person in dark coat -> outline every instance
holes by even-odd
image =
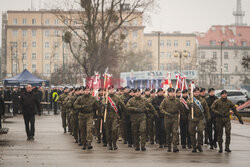
[[[4,113],[4,101],[2,97],[2,95],[0,95],[0,128],[1,130],[2,126],[1,122],[2,116]]]
[[[18,115],[19,103],[19,95],[20,97],[19,91],[18,93],[16,86],[13,90],[13,93],[12,91],[11,95],[12,100],[13,112],[14,117],[17,113]]]
[[[39,101],[37,98],[36,94],[32,91],[32,87],[31,85],[27,85],[26,87],[26,91],[23,93],[21,95],[20,103],[22,107],[23,114],[25,125],[27,137],[27,140],[34,140],[35,126],[35,114],[37,114],[36,109],[38,110],[38,114],[41,115],[41,110],[40,106]]]

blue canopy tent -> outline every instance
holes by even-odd
[[[23,72],[11,78],[4,79],[3,82],[4,86],[23,86],[29,84],[31,84],[33,86],[44,86],[48,87],[49,85],[49,81],[45,80],[43,80],[30,73],[26,68]]]

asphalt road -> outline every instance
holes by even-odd
[[[3,126],[9,128],[9,134],[0,136],[0,166],[9,167],[19,167],[31,166],[37,167],[41,166],[62,167],[79,167],[77,166],[100,167],[112,166],[117,167],[130,167],[134,166],[138,167],[157,166],[180,166],[184,167],[195,166],[203,167],[210,166],[228,166],[226,167],[236,166],[241,167],[250,166],[250,125],[241,125],[236,122],[232,122],[232,138],[231,147],[232,153],[225,153],[219,154],[217,150],[210,150],[208,146],[203,146],[204,152],[202,153],[191,153],[191,150],[185,149],[187,150],[180,149],[180,153],[168,153],[166,149],[159,149],[157,145],[153,145],[147,144],[147,152],[136,152],[133,148],[129,148],[120,142],[118,142],[119,149],[115,151],[110,151],[94,140],[93,143],[94,149],[90,151],[84,151],[74,143],[73,137],[68,134],[64,134],[61,125],[61,119],[60,115],[54,116],[36,116],[36,133],[34,142],[26,141],[24,122],[22,116],[19,116],[12,119],[7,119]]]

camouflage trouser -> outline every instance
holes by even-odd
[[[222,147],[223,139],[223,128],[225,127],[226,140],[225,144],[226,148],[229,148],[231,137],[231,123],[229,118],[216,118],[216,122],[217,136],[218,134],[217,139],[218,143],[220,147]]]
[[[61,112],[62,124],[63,128],[66,130],[67,123],[66,119],[67,119],[66,113],[68,112],[62,110]]]
[[[82,143],[82,144],[86,144],[91,145],[93,138],[92,134],[93,122],[93,113],[86,113],[88,114],[79,113],[79,117],[78,115],[79,121],[80,136]]]
[[[67,110],[66,114],[67,120],[68,131],[71,132],[72,132],[72,125],[71,118],[72,114],[71,116],[71,111]]]
[[[74,138],[77,142],[79,139],[78,138],[79,130],[79,126],[78,113],[74,112],[72,116],[72,127]]]
[[[203,143],[203,132],[205,128],[205,124],[204,124],[203,120],[189,120],[189,132],[191,141],[193,148],[197,146],[198,147],[200,147]],[[196,141],[196,138],[196,132],[198,133],[198,137]],[[197,145],[197,141],[198,139],[198,143]]]
[[[140,136],[141,138],[141,147],[145,147],[146,141],[146,115],[144,114],[131,114],[131,126],[132,132],[134,137],[133,138],[135,147],[139,147],[140,145]]]
[[[105,125],[106,135],[107,142],[111,147],[112,143],[115,145],[118,138],[118,128],[119,124],[118,123],[118,119],[116,113],[109,113],[107,117]]]
[[[153,115],[149,115],[147,118],[146,122],[147,124],[146,129],[147,127],[147,136],[150,140],[150,142],[154,142],[154,116]]]
[[[99,116],[95,121],[95,127],[94,125],[95,134],[99,141],[100,139],[101,141],[101,132],[100,131],[101,119]]]
[[[177,144],[179,139],[178,134],[179,136],[178,131],[178,118],[174,119],[176,118],[169,118],[165,117],[164,120],[165,127],[166,133],[166,139],[168,147],[171,148],[171,143],[173,143],[173,148],[177,148]]]
[[[122,114],[122,116],[119,120],[119,124],[121,136],[126,142],[127,140],[127,124],[126,117],[128,117],[124,114]]]

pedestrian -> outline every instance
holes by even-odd
[[[40,106],[39,101],[34,93],[33,91],[32,93],[32,87],[31,85],[27,85],[26,87],[26,91],[25,92],[21,94],[20,101],[21,107],[22,105],[22,110],[24,119],[26,132],[27,136],[27,140],[34,140],[35,130],[35,115],[37,114],[36,109],[38,110],[38,114],[41,115],[41,110]]]

